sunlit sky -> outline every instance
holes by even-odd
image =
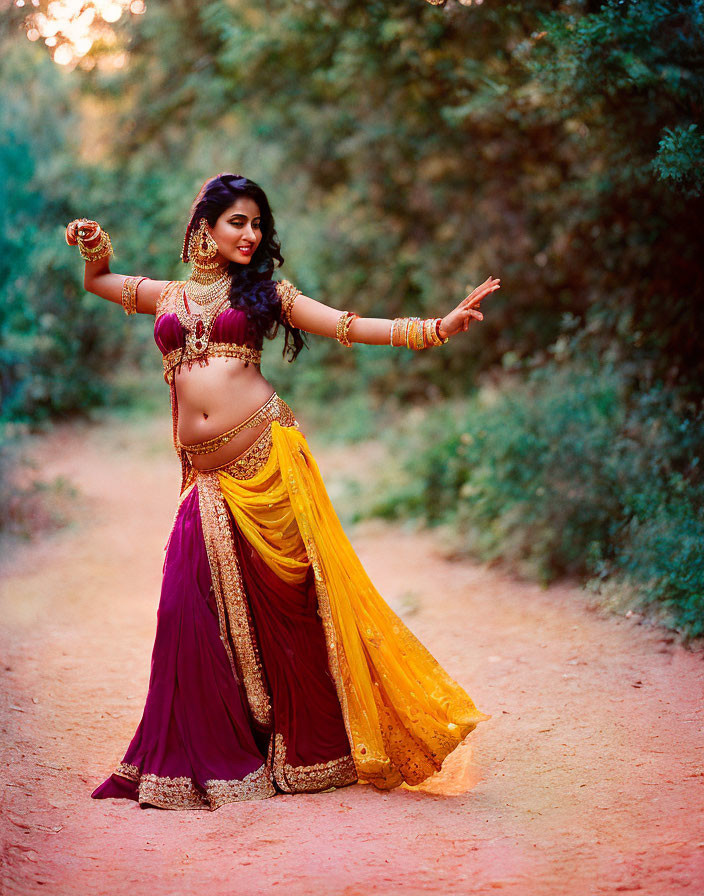
[[[55,62],[60,65],[72,67],[83,61],[98,39],[109,45],[116,39],[110,27],[119,20],[123,14],[142,15],[147,7],[144,0],[69,0],[52,0],[43,9],[40,0],[15,0],[15,7],[27,9],[26,29],[27,37],[32,41],[42,40],[49,49]],[[125,63],[124,53],[116,52],[111,61],[113,66],[119,67]],[[86,60],[89,68],[92,60]]]

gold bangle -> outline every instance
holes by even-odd
[[[399,345],[402,346],[407,347],[407,342],[408,330],[410,322],[410,318],[403,318],[400,323],[399,330]]]
[[[430,319],[425,319],[423,322],[422,333],[423,331],[423,349],[430,347],[434,344],[432,340],[431,332],[431,328],[434,327],[434,320]]]
[[[409,318],[395,318],[392,322],[390,336],[390,345],[397,347],[406,347],[413,350],[421,350],[431,347],[442,345],[449,341],[448,337],[443,338],[439,336],[437,329],[443,319],[421,319],[417,317]]]
[[[109,235],[106,231],[101,231],[100,240],[95,246],[91,247],[86,246],[84,240],[79,237],[77,240],[81,256],[87,261],[96,261],[109,256],[114,255]]]
[[[438,327],[443,319],[421,319],[417,317],[408,318],[393,318],[391,326],[389,344],[394,347],[406,347],[413,350],[421,350],[431,347],[443,345],[449,341],[449,337],[441,338],[438,333]]]
[[[440,337],[439,329],[442,323],[442,319],[438,318],[433,321],[432,334],[433,341],[433,345],[437,346],[446,344],[449,340],[449,337]]]
[[[126,277],[123,283],[121,294],[121,301],[126,314],[131,315],[137,313],[137,291],[139,284],[147,277]]]
[[[426,319],[424,322],[424,347],[428,348],[445,344],[448,340],[448,338],[443,338],[438,335],[438,327],[441,323],[441,319]]]
[[[406,347],[413,350],[414,342],[415,322],[415,318],[408,318],[407,323],[405,329],[405,335]]]
[[[421,350],[424,348],[423,335],[423,322],[418,317],[412,318],[409,330],[408,343],[408,347],[414,350]]]
[[[426,348],[425,331],[425,322],[423,319],[419,319],[417,324],[416,333],[416,350],[422,350]]]
[[[390,346],[394,347],[398,347],[404,344],[400,337],[400,329],[403,322],[403,318],[396,318],[392,320],[390,335]]]
[[[426,339],[424,334],[425,322],[417,317],[408,317],[406,318],[395,318],[392,322],[390,337],[390,344],[395,347],[405,347],[416,350],[426,347]]]
[[[81,228],[79,227],[76,234],[76,241],[82,256],[89,257],[101,251],[105,245],[104,231],[100,230],[97,235],[98,241],[94,246],[88,246],[86,242],[86,234],[82,232]],[[90,239],[95,239],[95,235],[91,235]]]
[[[348,318],[344,325],[342,334],[341,343],[347,347],[351,347],[352,343],[349,337],[349,332],[351,325],[355,319],[359,318],[359,315],[355,313],[351,313]]]
[[[413,345],[413,333],[415,328],[414,325],[414,318],[410,317],[406,319],[405,327],[403,331],[404,335],[405,344],[407,348],[412,349]]]
[[[349,339],[348,333],[353,320],[359,317],[359,315],[350,311],[345,311],[339,317],[336,328],[336,338],[344,347],[351,347],[352,345]]]

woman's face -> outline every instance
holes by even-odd
[[[217,244],[219,252],[216,260],[223,264],[229,261],[247,265],[262,239],[260,210],[256,202],[251,197],[240,197],[227,209],[221,214],[213,226],[209,228],[211,233]]]

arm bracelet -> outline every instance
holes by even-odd
[[[409,318],[395,318],[392,323],[390,334],[390,345],[398,347],[404,346],[414,350],[422,350],[430,347],[442,345],[449,341],[448,337],[442,338],[439,334],[439,330],[442,319],[421,319],[417,317]]]
[[[336,327],[336,337],[341,344],[346,347],[351,347],[352,343],[350,342],[348,334],[353,320],[358,318],[359,315],[350,311],[346,311],[341,314]]]
[[[114,255],[109,235],[106,231],[101,231],[100,238],[97,244],[91,247],[86,246],[83,238],[78,234],[77,241],[81,255],[87,262],[96,261],[100,259]]]
[[[137,313],[137,290],[140,283],[148,277],[126,277],[123,282],[121,294],[121,301],[126,314],[131,315]]]

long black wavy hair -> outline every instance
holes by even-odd
[[[221,214],[234,204],[238,197],[248,196],[257,204],[260,213],[262,238],[248,264],[240,264],[231,260],[228,271],[232,278],[230,301],[232,307],[244,311],[247,317],[249,339],[260,345],[264,337],[274,339],[281,324],[285,329],[284,358],[288,352],[291,363],[306,344],[301,330],[280,319],[281,303],[272,276],[275,266],[282,267],[284,260],[270,205],[263,190],[258,184],[239,174],[222,173],[206,181],[194,201],[184,239],[182,258],[186,262],[190,236],[203,218],[213,227]]]

